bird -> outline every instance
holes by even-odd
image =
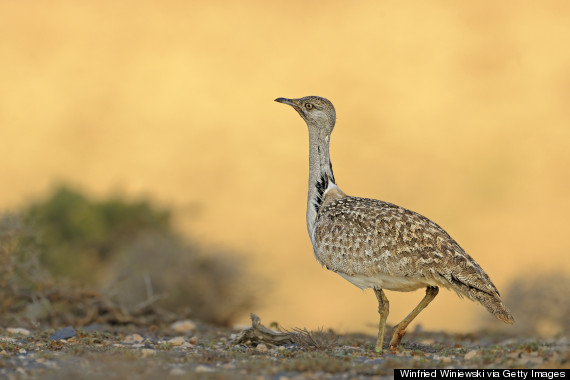
[[[455,291],[457,295],[478,302],[497,318],[508,324],[514,323],[514,318],[502,301],[499,292],[487,274],[471,256],[440,226],[421,214],[385,201],[347,195],[336,184],[329,153],[330,136],[336,123],[336,111],[330,100],[317,96],[307,96],[299,98],[276,98],[276,102],[291,106],[307,124],[309,135],[309,184],[306,217],[307,228],[316,260],[327,269],[336,273],[361,289],[372,288],[378,301],[379,324],[375,352],[382,354],[386,322],[389,312],[389,302],[383,290],[406,292],[426,288],[425,295],[416,307],[399,323],[395,326],[389,344],[390,350],[395,351],[400,343],[407,327],[436,296],[440,287]]]

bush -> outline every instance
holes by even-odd
[[[0,310],[3,314],[19,310],[26,306],[27,302],[45,287],[50,281],[48,273],[40,267],[38,257],[39,253],[37,236],[34,231],[25,225],[19,215],[9,214],[1,214],[0,219]]]
[[[168,211],[158,209],[145,201],[131,202],[116,197],[101,201],[92,200],[75,190],[65,187],[60,187],[47,199],[33,204],[24,211],[26,218],[41,232],[43,247],[40,257],[42,263],[55,277],[64,277],[86,284],[95,284],[102,274],[107,264],[119,255],[124,246],[139,235],[149,232],[171,232],[170,215]]]
[[[23,217],[3,216],[0,226],[0,258],[1,312],[12,306],[3,295],[8,291],[17,292],[19,302],[30,303],[32,297],[59,302],[66,297],[76,305],[72,315],[79,313],[85,293],[93,295],[88,306],[90,313],[107,313],[106,321],[132,321],[131,316],[149,312],[164,311],[197,318],[216,324],[230,324],[254,304],[252,278],[242,260],[232,253],[219,249],[208,249],[183,238],[172,229],[170,211],[159,208],[147,201],[130,201],[115,197],[99,201],[92,200],[74,189],[61,187],[45,200],[37,202],[24,209]],[[50,289],[51,298],[45,296],[47,282],[52,284],[52,275],[59,285]],[[50,311],[48,321],[62,321]],[[42,319],[41,313],[35,313],[32,319]],[[94,317],[80,319],[84,321],[98,320]],[[23,310],[21,305],[12,311]],[[83,293],[79,289],[95,291]],[[30,293],[34,288],[38,294]],[[128,315],[120,315],[124,310]]]
[[[111,281],[114,297],[121,304],[132,310],[156,298],[159,306],[169,311],[182,315],[188,315],[217,325],[227,325],[244,313],[248,312],[254,303],[254,291],[252,283],[248,281],[251,277],[247,272],[243,262],[233,254],[220,250],[203,248],[196,244],[181,240],[170,234],[144,234],[135,239],[114,266]]]

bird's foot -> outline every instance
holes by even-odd
[[[400,329],[396,328],[392,336],[390,343],[390,349],[394,351],[396,350],[406,332],[404,329]]]
[[[380,333],[378,337],[376,345],[374,349],[375,352],[381,354],[383,353],[383,333]]]
[[[379,346],[377,345],[374,350],[377,354],[381,354],[383,353],[383,349],[381,345]]]

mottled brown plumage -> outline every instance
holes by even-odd
[[[389,290],[410,291],[429,286],[441,286],[452,289],[460,296],[465,296],[472,300],[481,302],[490,312],[506,322],[512,321],[500,299],[498,291],[486,273],[441,227],[424,216],[396,205],[378,200],[346,196],[328,203],[319,211],[315,227],[315,254],[318,261],[329,269],[338,273],[361,288],[378,287]]]
[[[478,302],[499,319],[507,323],[513,323],[514,319],[499,297],[499,293],[487,274],[459,245],[445,230],[424,216],[393,204],[377,200],[348,196],[336,186],[329,155],[329,141],[336,119],[334,107],[327,99],[313,96],[297,99],[280,98],[275,101],[291,105],[307,123],[309,129],[310,155],[309,191],[307,209],[307,224],[316,259],[328,269],[335,272],[362,289],[373,288],[379,302],[380,324],[376,350],[381,353],[385,322],[388,314],[388,301],[382,290],[410,291],[426,287],[426,295],[420,303],[395,329],[390,345],[394,349],[399,343],[407,326],[435,297],[440,286],[454,290],[457,294]]]

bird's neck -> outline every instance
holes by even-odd
[[[309,183],[307,207],[307,212],[306,214],[308,231],[312,238],[314,227],[318,212],[323,203],[325,194],[331,188],[336,186],[329,154],[329,147],[330,135],[325,135],[316,131],[309,129]]]

